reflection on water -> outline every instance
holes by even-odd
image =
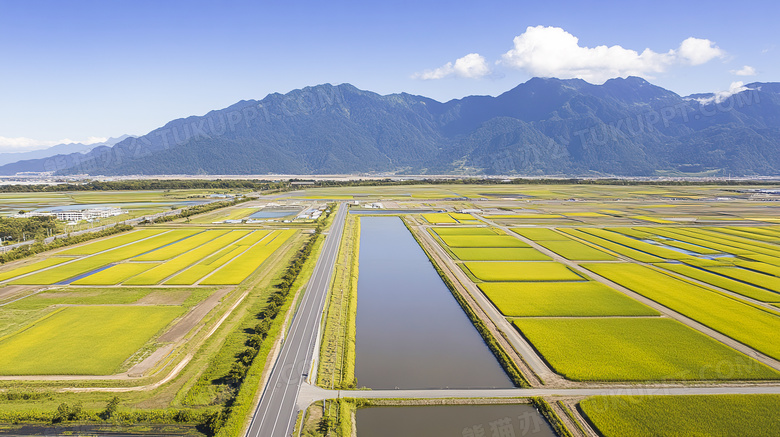
[[[511,382],[400,218],[394,217],[362,217],[361,222],[357,315],[356,356],[356,374],[358,385],[376,389],[459,388],[513,387]]]
[[[556,435],[549,425],[536,409],[529,405],[468,405],[446,406],[382,407],[359,408],[356,414],[357,437],[466,437],[513,436],[552,437]]]

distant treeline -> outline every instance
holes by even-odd
[[[755,185],[775,185],[779,182],[774,182],[755,180],[685,180],[663,181],[639,180],[614,178],[600,179],[562,178],[538,179],[514,178],[502,179],[492,178],[488,179],[474,178],[448,179],[432,179],[406,180],[400,181],[391,179],[369,180],[337,181],[333,180],[314,181],[314,185],[308,185],[303,187],[373,186],[398,185],[396,186],[413,185],[600,185],[647,186],[651,185],[658,186],[692,186],[719,185],[726,186]],[[306,180],[290,180],[293,182]]]
[[[119,224],[94,232],[89,232],[77,235],[70,235],[60,238],[56,238],[48,244],[44,244],[41,239],[31,244],[23,245],[7,251],[0,254],[0,264],[4,264],[8,262],[24,258],[46,251],[71,245],[76,244],[126,231],[133,230],[132,226],[124,224]]]
[[[42,240],[46,237],[56,234],[61,228],[54,216],[39,216],[35,217],[24,218],[6,217],[0,217],[0,237],[3,241],[10,240],[18,242],[28,239]]]
[[[512,178],[505,179],[491,178],[475,178],[454,179],[438,178],[407,180],[382,179],[370,180],[323,180],[313,181],[305,179],[292,179],[288,181],[251,180],[247,179],[211,180],[159,180],[93,181],[86,183],[76,183],[53,185],[0,185],[0,192],[57,192],[80,191],[126,191],[200,189],[232,189],[262,191],[285,191],[315,187],[381,186],[444,185],[601,185],[646,186],[650,185],[671,186],[691,186],[714,185],[722,186],[767,185],[773,182],[757,180],[684,180],[662,181],[624,179],[618,178],[593,179],[571,178],[546,178],[542,179]],[[312,182],[311,185],[292,186],[292,182]]]
[[[0,186],[0,192],[57,192],[80,191],[125,191],[199,189],[232,189],[264,191],[285,189],[289,184],[281,182],[258,180],[190,180],[186,179],[178,180],[158,180],[150,179],[145,180],[103,181],[93,181],[86,183],[74,183],[54,185],[6,185]]]
[[[141,224],[169,222],[181,218],[186,218],[194,215],[212,211],[217,209],[236,205],[251,200],[247,197],[238,197],[238,198],[231,200],[213,202],[189,207],[176,214],[171,214],[156,218],[152,220],[145,220],[139,223]]]

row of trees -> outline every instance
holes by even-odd
[[[193,180],[189,179],[177,180],[165,180],[144,179],[140,180],[106,181],[93,181],[85,183],[73,183],[53,185],[0,185],[0,192],[58,192],[81,191],[120,191],[153,190],[200,189],[233,189],[262,191],[283,189],[288,186],[288,183],[263,180],[236,180],[232,179],[226,180],[219,179],[213,180]]]
[[[158,410],[120,410],[120,398],[114,395],[106,404],[104,410],[94,410],[84,409],[80,402],[72,403],[62,402],[55,411],[28,410],[22,411],[0,411],[0,422],[16,424],[23,423],[42,423],[63,424],[71,422],[108,422],[125,424],[146,423],[167,424],[171,423],[194,424],[202,424],[215,414],[213,410],[170,409]],[[18,393],[13,399],[44,399],[51,398],[51,394],[41,393]]]
[[[312,252],[318,237],[322,231],[322,223],[331,214],[329,209],[314,232],[295,255],[288,265],[279,282],[275,285],[275,289],[269,297],[266,307],[256,314],[257,322],[252,329],[252,333],[245,342],[245,348],[237,354],[226,379],[234,388],[233,393],[237,394],[242,383],[257,356],[264,341],[267,337],[274,321],[280,313],[288,298],[296,281]],[[210,435],[214,435],[218,432],[232,412],[233,399],[229,399],[220,414],[210,417],[205,427],[209,431]]]
[[[18,247],[0,254],[0,264],[24,258],[46,251],[87,241],[131,230],[132,226],[123,224],[119,224],[99,231],[85,233],[78,235],[71,235],[61,238],[57,238],[45,245],[41,239],[32,244]]]
[[[706,185],[727,186],[750,185],[766,185],[768,181],[754,180],[725,180],[721,179],[715,180],[667,180],[663,181],[641,180],[618,178],[601,178],[597,179],[583,178],[557,178],[553,177],[547,178],[490,178],[469,177],[456,179],[438,178],[432,178],[409,180],[380,179],[376,180],[322,180],[314,181],[310,187],[337,187],[360,186],[403,186],[426,185],[593,185],[652,186],[662,185],[677,186],[699,186]],[[293,179],[289,182],[304,180]]]
[[[0,264],[2,264],[34,255],[46,251],[84,242],[90,240],[107,236],[133,229],[132,225],[118,224],[117,225],[95,232],[84,233],[79,235],[69,235],[65,237],[55,239],[51,242],[47,244],[43,243],[43,238],[37,238],[35,243],[18,247],[0,254]],[[179,214],[162,217],[155,220],[157,222],[165,222],[211,211],[217,209],[234,205],[247,201],[247,198],[242,197],[229,201],[222,201],[193,206],[185,209]],[[34,217],[29,219],[12,219],[15,220],[50,219],[52,217]]]
[[[169,222],[181,218],[186,218],[191,216],[208,212],[222,208],[236,205],[248,201],[250,198],[243,197],[239,197],[233,200],[213,202],[199,205],[192,206],[183,210],[178,214],[173,214],[157,218],[154,219],[154,223],[160,223]],[[151,223],[149,220],[145,220],[140,223],[142,224]]]
[[[5,217],[0,217],[0,238],[4,241],[8,240],[19,241],[32,240],[30,239],[42,240],[47,237],[55,234],[63,228],[53,216],[37,216],[27,218]]]
[[[686,186],[709,185],[765,185],[767,181],[755,180],[681,180],[659,181],[612,178],[587,179],[579,178],[498,178],[469,177],[465,178],[433,178],[409,180],[378,179],[364,180],[310,180],[292,179],[288,181],[251,180],[247,179],[211,180],[157,180],[93,181],[85,183],[74,183],[54,185],[0,185],[0,192],[58,192],[81,191],[130,191],[196,189],[228,189],[262,191],[289,191],[292,187],[291,182],[309,181],[313,183],[312,187],[375,186],[395,186],[433,184],[474,185],[510,185],[514,184],[533,185],[568,185],[572,184],[591,185],[665,185]],[[310,186],[298,187],[305,188]]]

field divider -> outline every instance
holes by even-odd
[[[73,259],[38,270],[30,272],[1,281],[0,284],[18,280],[28,276],[50,270],[55,268],[64,266],[69,264],[96,256],[115,249],[121,248],[152,238],[171,232],[170,230],[152,235],[148,237],[118,246],[107,249],[103,251],[92,254],[84,255],[62,255],[65,256],[73,256]],[[132,234],[124,234],[128,236]],[[111,263],[109,261],[106,265]]]
[[[200,285],[200,283],[216,273],[227,266],[233,261],[251,249],[263,242],[273,234],[275,233],[275,231],[271,231],[264,236],[259,240],[246,248],[245,250],[231,258],[231,259],[201,278],[192,285]],[[246,236],[233,243],[233,245],[250,236],[251,233]],[[263,244],[264,247],[267,244]]]
[[[666,274],[695,284],[705,288],[710,288],[720,293],[736,299],[740,301],[744,301],[762,309],[767,309],[774,313],[777,313],[777,308],[772,304],[778,302],[763,302],[752,298],[729,290],[716,285],[693,278],[658,265],[651,265],[656,269],[663,271]],[[700,269],[706,272],[710,272],[708,270]],[[699,268],[695,266],[690,266],[693,268]],[[744,283],[747,285],[752,285],[754,284]],[[778,298],[780,303],[780,294]],[[724,278],[733,279],[728,277]]]
[[[430,234],[423,229],[416,233],[404,219],[404,224],[408,227],[415,239],[422,248],[458,302],[470,318],[475,318],[480,322],[497,344],[490,347],[500,347],[512,362],[519,369],[522,376],[531,386],[537,386],[557,382],[560,377],[552,371],[524,340],[494,305],[477,289],[475,284],[469,280],[463,270],[459,268]],[[454,282],[446,272],[446,270],[455,278]],[[497,353],[493,351],[496,358],[500,358]],[[480,335],[485,336],[485,332],[480,331]],[[473,292],[470,287],[474,288]]]
[[[699,332],[708,336],[776,370],[780,371],[780,361],[762,353],[733,338],[726,335],[695,320],[638,293],[582,267],[578,265],[577,268],[591,275],[594,279],[607,285],[657,310],[666,316],[676,320]],[[636,262],[634,264],[654,269],[653,265]]]
[[[564,264],[590,278],[621,292],[630,297],[658,311],[662,314],[674,319],[760,362],[780,371],[780,362],[769,356],[759,352],[732,338],[695,320],[673,310],[655,301],[618,284],[587,269],[572,261],[566,259],[531,240],[516,234],[537,249],[551,256],[555,260]],[[635,264],[653,268],[652,264],[635,261],[630,261]],[[507,231],[507,227],[499,227]],[[486,220],[487,224],[494,224]]]

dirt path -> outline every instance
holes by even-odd
[[[496,224],[480,216],[481,220],[490,225],[498,228],[512,235],[553,259],[594,280],[610,287],[658,311],[665,316],[672,318],[744,354],[760,362],[780,371],[780,361],[763,354],[695,320],[674,311],[646,297],[590,271],[580,266],[577,262],[571,261],[544,247],[532,240],[511,231],[509,227]],[[639,265],[647,266],[651,265],[620,257]],[[584,242],[577,238],[573,238],[577,241]],[[546,228],[553,229],[551,226]]]
[[[15,285],[11,285],[0,288],[0,301],[11,299],[17,295],[23,294],[25,292],[31,290],[35,286]],[[0,306],[10,303],[20,299],[14,299],[1,305]]]
[[[217,306],[228,293],[232,291],[235,287],[225,287],[213,293],[206,299],[197,305],[174,326],[160,337],[158,341],[162,343],[171,342],[177,342],[183,339],[186,334],[191,330],[209,313]]]
[[[450,277],[456,277],[453,282],[460,293],[486,325],[494,337],[520,368],[533,387],[545,384],[563,383],[563,378],[553,372],[511,324],[492,304],[477,287],[455,263],[427,231],[424,227],[418,227],[418,236],[439,265],[443,269],[449,273]]]

